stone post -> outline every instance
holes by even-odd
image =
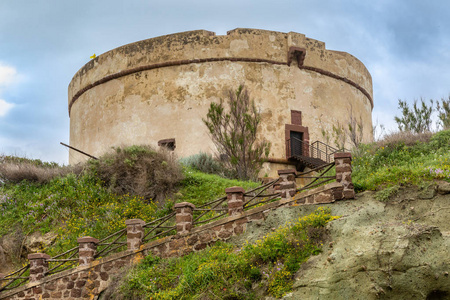
[[[81,266],[90,264],[95,259],[94,257],[96,253],[97,249],[97,245],[99,242],[99,240],[95,238],[89,236],[85,236],[85,237],[78,238],[77,241],[79,244],[79,265]]]
[[[233,216],[241,214],[243,212],[244,198],[244,194],[245,190],[241,187],[235,186],[234,187],[226,188],[225,191],[227,195],[228,208],[228,212],[229,216]]]
[[[193,210],[195,209],[195,205],[192,204],[188,202],[183,202],[179,203],[177,203],[174,207],[176,211],[176,225],[177,233],[181,235],[185,235],[189,233],[191,230],[193,226]]]
[[[45,276],[45,274],[48,270],[48,261],[46,260],[50,259],[50,256],[46,254],[42,253],[34,253],[28,255],[28,259],[30,262],[30,272],[29,279],[30,283],[42,280]]]
[[[343,199],[354,199],[355,197],[354,187],[352,181],[351,153],[345,152],[343,153],[338,153],[334,154],[335,165],[336,171],[336,181],[342,184],[343,188]]]
[[[125,221],[126,226],[127,230],[127,250],[139,250],[143,240],[145,232],[143,226],[146,222],[140,219],[130,219]]]
[[[296,170],[294,169],[285,169],[283,170],[278,170],[278,174],[281,178],[279,182],[279,189],[281,193],[281,199],[284,200],[290,200],[296,193]]]

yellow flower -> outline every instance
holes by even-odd
[[[95,59],[96,58],[96,54],[95,53],[91,56],[90,57],[91,59]]]

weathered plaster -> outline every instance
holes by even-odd
[[[100,55],[88,63],[75,74],[69,86],[70,145],[98,157],[113,146],[136,144],[149,144],[156,146],[159,139],[176,138],[176,154],[180,157],[188,156],[202,151],[212,153],[215,148],[208,136],[206,127],[202,121],[206,114],[210,103],[225,97],[224,91],[235,88],[244,83],[262,114],[261,134],[272,143],[270,158],[285,158],[285,148],[284,125],[290,123],[290,110],[302,111],[302,125],[309,128],[310,141],[324,140],[321,133],[322,128],[331,132],[333,124],[348,122],[350,109],[357,118],[361,117],[364,124],[364,142],[372,141],[372,86],[371,77],[364,65],[350,54],[325,49],[324,43],[293,32],[287,33],[250,29],[236,29],[221,37],[203,30],[180,33],[154,38],[122,46]],[[288,66],[288,54],[290,47],[304,48],[306,52],[301,69],[295,60]],[[83,155],[70,151],[70,164],[86,160]]]

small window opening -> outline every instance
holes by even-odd
[[[167,148],[168,150],[173,151],[175,150],[176,146],[175,139],[173,138],[169,139],[165,139],[158,141],[158,146]]]

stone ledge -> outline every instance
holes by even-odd
[[[350,152],[338,152],[340,153],[335,153],[334,156],[335,160],[337,158],[349,158],[351,159],[352,157]]]
[[[175,209],[180,208],[189,207],[193,209],[195,209],[195,205],[191,203],[187,202],[182,202],[180,203],[176,203],[174,206]]]
[[[125,224],[128,225],[144,225],[145,223],[146,222],[140,219],[129,219],[125,221]]]
[[[31,253],[33,254],[29,254],[28,257],[29,260],[38,259],[50,259],[51,257],[50,255],[43,253]]]
[[[77,241],[79,243],[93,243],[98,244],[99,242],[99,240],[95,238],[89,236],[85,236],[85,237],[78,238]]]
[[[230,187],[225,189],[225,193],[245,193],[245,192],[244,188],[237,186],[233,186],[235,187]]]

